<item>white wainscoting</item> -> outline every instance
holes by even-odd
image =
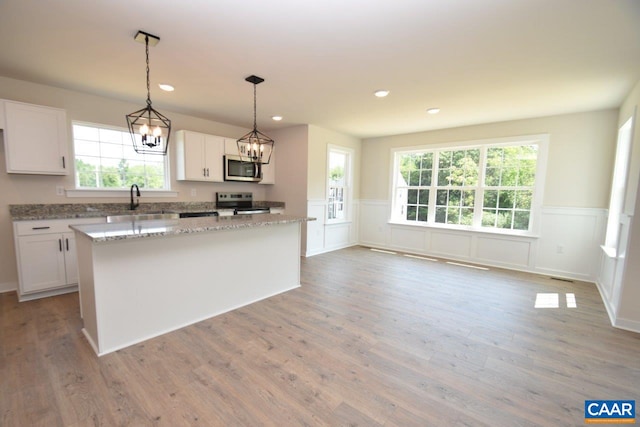
[[[457,230],[435,227],[401,225],[388,223],[390,207],[386,200],[360,200],[359,235],[359,244],[379,248],[401,251],[523,271],[533,272],[558,277],[595,282],[599,271],[601,250],[599,246],[603,243],[606,224],[606,209],[546,207],[542,209],[540,235],[536,237],[506,235],[497,233]]]
[[[607,209],[544,207],[542,211],[541,226],[541,234],[538,244],[535,267],[535,271],[547,274],[595,282],[599,274],[601,259],[601,251],[600,247],[604,242],[607,218]]]
[[[620,304],[621,294],[626,263],[626,254],[633,217],[626,214],[621,214],[619,224],[619,238],[617,244],[617,248],[606,248],[602,247],[599,276],[596,282],[611,322],[614,326],[636,332],[640,332],[640,322],[619,317],[618,312]]]
[[[308,200],[307,207],[307,216],[316,218],[316,221],[307,222],[307,244],[305,256],[311,256],[351,246],[358,245],[358,233],[359,203],[356,199],[351,207],[350,215],[350,221],[339,223],[326,223],[327,201],[323,199],[317,199],[315,200]]]

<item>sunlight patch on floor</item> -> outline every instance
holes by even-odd
[[[558,293],[537,293],[534,308],[560,308],[560,299]],[[577,304],[576,299],[574,293],[565,293],[566,307],[569,308],[577,308]]]
[[[437,262],[438,260],[436,259],[420,256],[408,254],[406,254],[402,255],[409,258],[425,260],[430,261]]]
[[[537,308],[559,308],[559,295],[556,293],[539,293],[536,295],[536,299],[534,307]]]
[[[489,269],[489,268],[471,265],[460,263],[447,261],[446,263],[449,264],[459,266],[476,269],[488,271]]]
[[[383,253],[392,254],[394,255],[397,254],[396,252],[384,250],[372,248],[370,248],[371,251]]]

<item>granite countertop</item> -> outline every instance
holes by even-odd
[[[226,211],[217,208],[215,202],[162,202],[160,203],[141,203],[137,209],[132,212],[129,203],[78,203],[56,204],[33,204],[9,205],[10,214],[13,221],[60,219],[87,218],[105,217],[111,215],[157,213],[207,212],[214,211]],[[258,207],[285,208],[284,202],[254,201],[253,206]]]
[[[260,214],[258,215],[242,215],[222,217],[201,217],[166,220],[137,221],[84,225],[72,225],[70,228],[87,236],[92,239],[93,243],[99,243],[112,241],[183,234],[217,231],[268,226],[280,224],[296,223],[314,221],[316,218],[310,218],[276,214]]]

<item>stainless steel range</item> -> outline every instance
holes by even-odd
[[[261,214],[270,213],[270,208],[266,207],[257,207],[253,205],[252,193],[248,192],[216,192],[216,207],[219,209],[234,209],[234,215],[251,214]]]

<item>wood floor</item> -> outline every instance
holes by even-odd
[[[14,426],[434,426],[584,426],[584,399],[640,399],[640,335],[611,327],[594,284],[569,283],[536,276],[498,270],[485,271],[381,253],[358,247],[302,259],[302,284],[300,288],[99,358],[82,336],[77,293],[18,304],[14,293],[0,295],[0,426]],[[537,293],[558,293],[559,308],[533,308]],[[565,294],[575,293],[577,308],[567,308]]]

